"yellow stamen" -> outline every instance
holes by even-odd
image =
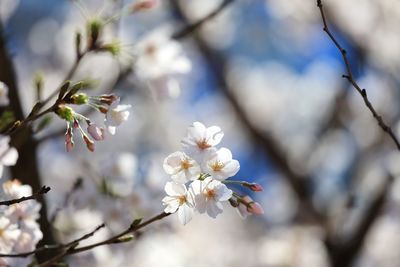
[[[187,170],[194,165],[191,163],[190,162],[188,159],[184,159],[182,160],[181,161],[181,169],[186,170]]]
[[[216,162],[213,162],[210,166],[212,170],[218,172],[216,171],[220,171],[224,168],[224,164],[219,161],[214,161]]]
[[[178,197],[179,203],[179,205],[182,205],[187,202],[187,200],[186,196],[182,196],[184,195]]]

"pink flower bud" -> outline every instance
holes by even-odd
[[[74,118],[73,127],[75,128],[79,128],[79,121],[75,119]]]
[[[262,207],[259,203],[254,201],[250,196],[246,196],[241,199],[241,203],[246,206],[246,211],[249,213],[256,215],[260,215],[264,214],[264,211]]]
[[[66,134],[65,135],[65,141],[66,151],[68,152],[72,151],[73,147],[74,147],[73,138],[72,128],[68,127],[67,130]]]
[[[74,144],[72,141],[71,142],[67,142],[65,143],[66,151],[69,152],[73,150]]]
[[[158,1],[156,0],[139,0],[138,2],[133,4],[132,7],[132,12],[142,11],[151,9],[158,5]]]
[[[248,204],[247,211],[253,214],[258,215],[263,215],[264,213],[264,211],[261,205],[257,202],[252,202]]]
[[[250,183],[244,182],[242,185],[246,187],[255,192],[259,192],[263,191],[263,187],[259,184],[255,183]]]
[[[95,148],[94,142],[87,137],[88,136],[83,136],[83,138],[89,151],[94,152]]]
[[[97,141],[101,141],[105,139],[104,130],[104,129],[99,127],[95,124],[90,124],[87,129],[88,132],[93,139]]]

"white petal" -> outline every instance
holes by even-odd
[[[185,204],[181,206],[180,206],[178,210],[178,218],[180,222],[184,225],[185,225],[192,219],[194,211],[193,208],[189,207],[189,206]]]
[[[178,184],[174,182],[167,182],[164,189],[165,189],[165,192],[170,196],[182,196],[186,195],[187,190],[186,189],[185,185],[181,184]]]
[[[176,198],[171,197],[167,196],[165,197],[164,197],[162,201],[164,206],[166,206],[164,210],[167,213],[172,213],[176,212],[176,211],[179,207],[179,200]]]
[[[207,139],[209,144],[213,146],[219,144],[222,139],[224,135],[220,127],[216,126],[212,126],[208,128],[207,127],[206,135],[206,139]]]
[[[223,172],[226,176],[226,178],[231,177],[235,175],[236,175],[240,168],[240,165],[238,161],[236,160],[232,160],[224,166],[223,171]]]
[[[5,154],[1,156],[1,163],[6,166],[11,166],[15,165],[18,159],[18,153],[16,149],[14,148],[9,148]]]
[[[225,201],[229,200],[232,196],[233,193],[232,190],[229,189],[223,184],[222,183],[218,190],[218,200],[221,201]]]
[[[223,210],[219,204],[218,202],[211,201],[207,203],[207,213],[210,217],[214,218],[218,217],[216,216],[224,211]]]
[[[231,161],[232,159],[232,154],[230,150],[224,147],[222,148],[221,148],[217,151],[217,155],[219,160],[224,163],[225,162]]]
[[[192,126],[188,128],[188,135],[191,137],[196,140],[200,140],[204,138],[205,138],[205,134],[206,128],[202,123],[198,122],[194,122]]]
[[[114,126],[108,126],[107,128],[110,134],[115,135],[116,131],[116,127]]]

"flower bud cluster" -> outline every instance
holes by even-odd
[[[82,138],[86,145],[88,150],[93,152],[95,149],[94,141],[101,141],[105,139],[106,135],[106,128],[110,134],[114,135],[118,126],[128,119],[130,112],[129,114],[130,105],[120,105],[120,99],[118,96],[111,94],[106,94],[98,96],[94,96],[90,97],[83,93],[75,93],[66,99],[66,97],[62,98],[64,103],[58,106],[55,112],[59,117],[67,122],[67,129],[65,135],[65,145],[68,152],[72,150],[74,146],[73,134],[74,129],[78,129]],[[105,114],[104,126],[99,126],[91,121],[90,119],[74,111],[74,109],[66,104],[87,105],[104,114]],[[86,123],[87,126],[86,131],[83,130],[81,123]]]
[[[220,142],[224,135],[219,126],[205,127],[201,122],[194,122],[192,126],[188,128],[188,132],[187,137],[182,140],[183,151],[174,152],[167,157],[164,161],[163,167],[166,173],[173,179],[165,185],[165,191],[167,195],[163,200],[163,205],[166,206],[164,212],[171,213],[177,212],[179,220],[182,224],[188,223],[192,218],[195,211],[201,214],[205,213],[215,219],[223,210],[222,203],[228,201],[240,210],[244,205],[247,209],[248,213],[258,214],[262,214],[262,208],[257,204],[245,196],[241,196],[230,189],[225,185],[229,182],[236,182],[250,188],[254,191],[258,191],[262,190],[261,186],[256,184],[238,181],[233,181],[225,180],[235,175],[240,170],[240,165],[238,161],[232,158],[232,154],[230,150],[226,148],[217,149],[216,147]]]

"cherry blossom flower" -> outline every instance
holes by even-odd
[[[4,166],[12,166],[16,164],[18,157],[18,153],[16,149],[12,147],[9,146],[10,137],[6,136],[0,135],[0,178],[2,174]]]
[[[201,171],[199,164],[194,160],[189,157],[183,152],[178,151],[171,154],[167,157],[164,161],[163,167],[166,173],[170,175],[172,180],[178,183],[185,183],[191,180],[195,180],[199,178]]]
[[[215,151],[214,145],[215,146],[219,144],[224,135],[221,129],[217,126],[205,127],[205,125],[199,122],[194,122],[193,125],[188,128],[188,132],[187,137],[182,140],[181,143],[183,147],[185,153],[199,162],[202,162],[203,158],[210,153],[214,153]]]
[[[120,100],[118,99],[112,103],[108,109],[107,114],[106,112],[105,124],[110,134],[114,135],[116,132],[116,128],[128,119],[130,112],[127,110],[131,108],[131,105],[121,105],[119,104]]]
[[[178,218],[180,222],[184,225],[188,223],[192,218],[194,212],[193,205],[193,200],[185,185],[172,182],[168,182],[165,186],[165,191],[168,196],[164,197],[162,201],[164,206],[166,206],[164,210],[167,213],[173,213],[178,211]]]
[[[215,153],[211,153],[207,155],[204,161],[204,165],[203,169],[215,179],[221,181],[233,176],[239,171],[240,165],[238,161],[232,159],[232,154],[230,150],[226,148],[221,148]]]
[[[170,38],[170,32],[166,28],[162,28],[155,31],[144,37],[139,43],[137,47],[138,53],[138,58],[136,64],[136,73],[139,79],[146,81],[151,88],[155,89],[157,95],[160,96],[166,95],[170,97],[177,97],[180,93],[180,87],[175,75],[179,74],[187,74],[191,69],[191,63],[184,53],[180,43]]]
[[[242,218],[246,218],[247,216],[252,214],[256,215],[260,215],[264,214],[264,210],[263,209],[259,203],[254,201],[250,196],[244,196],[239,202],[239,207],[238,205],[237,210]]]
[[[11,252],[13,247],[19,236],[21,232],[18,228],[18,224],[13,224],[8,218],[4,216],[0,216],[0,252],[3,253],[7,253]]]
[[[6,84],[0,81],[0,106],[5,106],[9,105],[8,90],[8,88]]]
[[[2,210],[2,214],[8,218],[12,223],[18,224],[20,230],[25,231],[31,234],[33,240],[35,240],[35,244],[42,238],[42,234],[39,226],[36,221],[40,216],[39,211],[40,213],[41,205],[37,200],[28,200],[23,202],[12,205]],[[15,199],[32,195],[32,190],[31,186],[27,185],[23,185],[17,180],[9,180],[3,184],[3,193],[7,199]]]
[[[203,181],[199,180],[193,181],[190,187],[191,192],[194,196],[194,201],[196,210],[200,213],[207,213],[211,217],[216,219],[217,215],[223,212],[223,207],[221,202],[229,200],[232,196],[232,191],[226,187],[226,185],[217,180],[213,180],[212,177],[206,177]]]

